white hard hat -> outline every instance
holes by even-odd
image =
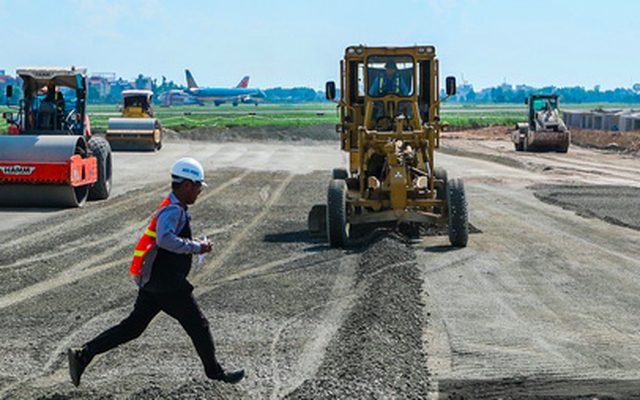
[[[174,182],[180,182],[185,179],[197,182],[201,182],[203,186],[207,186],[204,180],[204,170],[201,164],[196,160],[190,157],[186,157],[179,160],[172,166],[171,170],[171,174]]]

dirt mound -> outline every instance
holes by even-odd
[[[610,131],[588,130],[572,127],[571,129],[571,143],[578,146],[628,153],[636,153],[640,152],[640,132],[616,132]],[[492,140],[501,140],[510,141],[514,128],[509,126],[492,126],[479,129],[471,129],[440,133],[443,139]]]
[[[636,131],[628,132],[591,130],[587,130],[576,128],[571,128],[572,140],[572,144],[576,144],[580,146],[589,147],[600,149],[627,152],[636,152],[640,151],[640,132]]]
[[[226,128],[204,126],[189,130],[181,131],[165,130],[165,138],[169,139],[210,141],[217,142],[272,141],[332,141],[340,139],[338,133],[336,133],[334,124],[319,124],[303,127],[277,125],[255,126],[237,126]]]

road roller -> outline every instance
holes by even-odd
[[[449,179],[446,170],[436,166],[435,151],[439,146],[440,132],[446,125],[440,118],[440,104],[457,91],[455,77],[446,77],[446,97],[440,98],[439,66],[434,46],[392,47],[369,47],[360,45],[347,47],[341,65],[341,81],[340,100],[336,101],[336,86],[334,82],[326,82],[326,99],[336,102],[340,113],[340,122],[336,128],[340,136],[341,150],[347,152],[349,159],[348,168],[335,168],[328,186],[326,204],[314,205],[308,216],[308,226],[311,236],[326,236],[332,247],[349,246],[353,228],[387,226],[418,234],[431,225],[446,226],[452,247],[463,247],[467,246],[469,227],[464,185],[462,179]]]
[[[558,108],[559,102],[559,95],[551,95],[531,94],[524,100],[528,107],[528,122],[517,123],[515,129],[512,134],[512,141],[514,142],[515,150],[528,152],[539,151],[554,151],[562,153],[566,153],[569,147],[571,138],[571,133],[562,119]]]
[[[86,110],[87,98],[86,67],[22,67],[15,72],[23,81],[22,90],[23,94],[16,111],[2,114],[9,126],[7,135],[0,135],[0,207],[81,207],[87,199],[102,200],[109,197],[112,183],[112,159],[110,145],[104,138],[91,135],[89,119]],[[13,97],[13,86],[6,86],[6,99]]]
[[[162,131],[161,122],[153,116],[152,102],[153,92],[149,90],[124,90],[122,93],[122,118],[110,118],[108,122],[108,128],[106,134],[106,138],[113,150],[144,150],[151,151],[160,150],[162,146]]]

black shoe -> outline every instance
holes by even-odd
[[[228,372],[223,372],[220,374],[213,377],[211,378],[213,379],[222,381],[226,383],[236,384],[237,383],[243,379],[245,375],[245,371],[243,370],[238,370],[240,371]]]
[[[69,372],[73,383],[77,388],[79,385],[81,376],[90,361],[86,355],[86,351],[84,347],[82,348],[68,348]]]

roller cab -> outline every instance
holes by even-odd
[[[106,134],[106,138],[113,150],[143,150],[152,151],[159,150],[162,146],[162,127],[160,121],[153,117],[152,100],[153,92],[149,90],[126,90],[122,92],[123,105],[121,118],[110,118],[108,122],[108,128]]]
[[[0,136],[0,207],[78,207],[83,205],[87,199],[105,199],[109,196],[111,187],[111,153],[108,143],[103,138],[91,136],[86,108],[86,69],[73,67],[26,67],[17,69],[17,73],[23,80],[23,97],[19,102],[17,113],[5,113],[4,117],[10,125],[9,135]],[[7,98],[13,96],[13,88],[8,86]]]
[[[562,153],[566,153],[569,147],[571,138],[570,131],[560,116],[558,107],[559,101],[559,95],[529,95],[525,101],[528,106],[528,122],[518,123],[512,135],[512,139],[516,151],[554,151]]]

